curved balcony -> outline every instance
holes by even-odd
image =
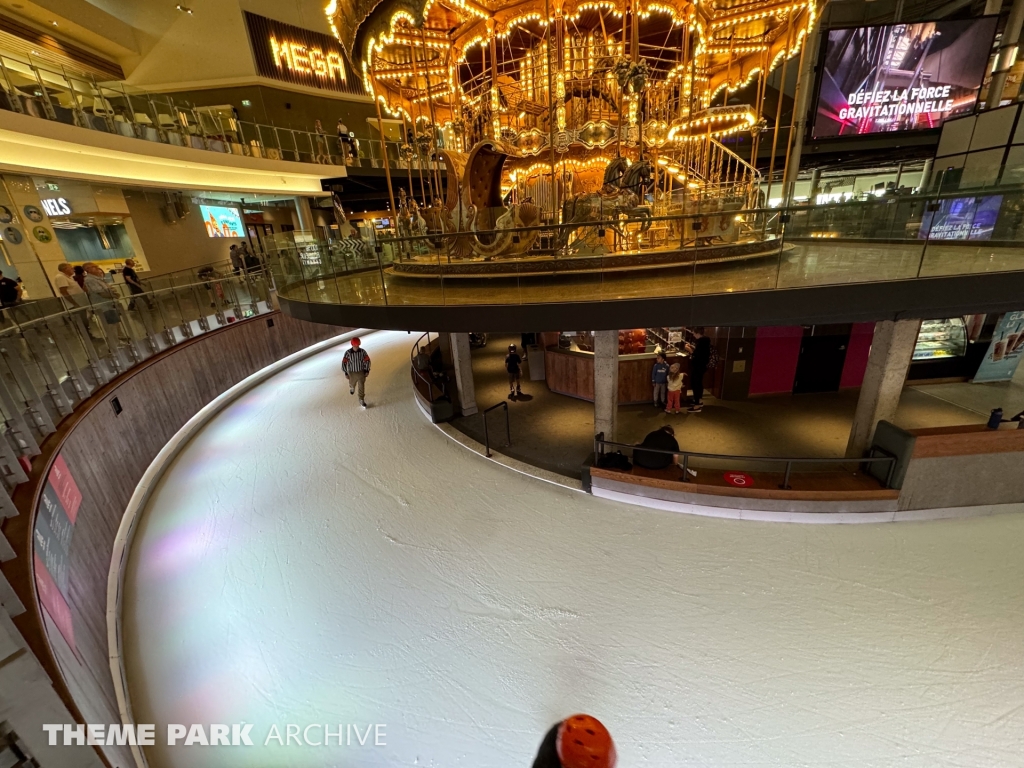
[[[321,131],[293,129],[239,119],[230,107],[202,107],[168,95],[149,92],[120,82],[99,82],[91,75],[47,66],[36,61],[6,54],[0,56],[0,169],[25,173],[56,173],[90,180],[255,193],[322,194],[320,178],[346,176],[346,167],[405,169],[410,163],[399,155],[400,142],[385,142],[364,137],[343,143]]]
[[[728,325],[803,322],[845,322],[893,317],[940,316],[969,311],[1002,311],[1019,307],[1024,284],[1024,191],[1001,190],[998,212],[960,203],[967,195],[887,197],[872,201],[657,217],[642,221],[621,219],[580,224],[498,228],[483,232],[431,232],[414,235],[381,234],[370,244],[354,238],[325,244],[308,241],[278,249],[270,258],[284,309],[294,316],[319,322],[412,330],[476,331],[579,327],[609,329],[646,323]],[[499,240],[508,244],[504,253],[492,255],[488,252]],[[424,211],[424,225],[431,220],[431,209]]]

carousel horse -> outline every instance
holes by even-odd
[[[609,227],[622,236],[626,235],[620,228],[619,218],[624,215],[628,222],[641,222],[640,233],[650,229],[652,213],[649,206],[639,204],[645,186],[651,182],[652,166],[646,159],[629,165],[625,158],[619,156],[611,161],[605,170],[603,187],[597,192],[578,195],[566,200],[562,207],[562,228],[557,239],[558,247],[565,247],[579,228],[599,226],[601,222],[609,222]],[[582,242],[578,236],[574,242]]]

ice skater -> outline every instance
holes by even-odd
[[[616,750],[611,735],[602,723],[594,717],[584,714],[577,714],[565,719],[554,726],[545,736],[539,748],[532,768],[616,768]]]
[[[522,394],[521,386],[520,382],[521,378],[522,359],[517,352],[516,344],[510,344],[508,348],[508,353],[505,359],[505,367],[508,374],[510,390],[509,397],[510,399]]]
[[[361,341],[359,337],[353,337],[351,341],[351,348],[344,353],[342,365],[343,372],[350,387],[350,394],[358,394],[359,405],[364,409],[368,406],[365,401],[365,381],[369,374],[371,366],[370,357],[366,351],[361,348]]]

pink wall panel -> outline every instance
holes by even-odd
[[[782,327],[758,327],[749,390],[749,395],[792,392],[803,333],[803,326],[784,326]]]
[[[872,321],[862,323],[855,323],[852,328],[840,384],[840,388],[853,388],[861,386],[866,369],[875,325]]]

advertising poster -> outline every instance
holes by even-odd
[[[829,30],[819,89],[813,136],[819,138],[938,128],[945,119],[970,112],[978,100],[996,26],[996,16],[973,19],[873,26]]]
[[[201,213],[209,237],[232,237],[239,238],[244,237],[244,229],[238,209],[232,207],[200,205]]]
[[[34,526],[34,555],[36,587],[40,602],[71,648],[75,651],[75,645],[69,604],[71,583],[70,574],[70,548],[82,496],[62,456],[58,456],[50,470],[42,495]]]
[[[1007,312],[997,325],[988,350],[973,380],[976,383],[984,382],[1005,381],[1012,379],[1019,363],[1024,354],[1024,311]]]
[[[922,225],[918,233],[919,239],[943,240],[989,240],[993,233],[1003,199],[1003,195],[991,195],[987,196],[943,199],[939,204],[938,210],[926,212],[922,219]]]

